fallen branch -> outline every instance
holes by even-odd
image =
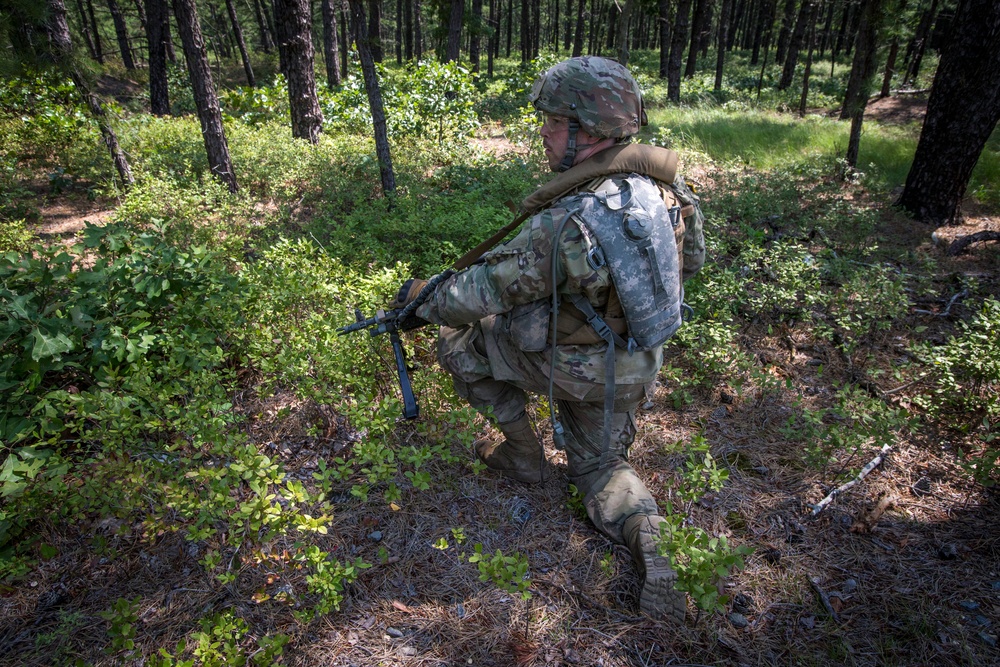
[[[1000,231],[986,230],[955,239],[949,246],[947,251],[947,255],[954,256],[961,254],[969,245],[981,241],[1000,240]]]
[[[835,622],[840,622],[839,616],[834,609],[826,592],[820,587],[817,579],[810,577],[809,580],[812,587],[819,598],[825,610]]]
[[[866,464],[855,478],[836,488],[814,506],[809,518],[814,518],[820,514],[825,507],[832,503],[834,499],[854,486],[864,479],[872,470],[880,464],[885,456],[891,448],[891,444],[885,444],[874,458]]]
[[[958,299],[968,296],[968,290],[962,290],[951,297],[944,311],[937,313],[931,311],[919,309],[915,309],[911,312],[941,317],[947,317],[950,313],[951,309]]]

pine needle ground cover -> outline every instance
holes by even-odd
[[[230,101],[227,131],[244,190],[233,196],[206,175],[197,122],[120,111],[117,124],[136,167],[137,187],[120,198],[108,185],[111,172],[87,127],[23,119],[69,104],[32,83],[3,121],[5,255],[0,265],[0,365],[4,392],[0,481],[0,664],[302,665],[987,664],[996,659],[998,556],[995,532],[1000,309],[996,250],[987,245],[955,258],[891,208],[892,168],[913,144],[910,129],[873,129],[886,148],[870,155],[877,168],[844,183],[833,150],[839,122],[718,109],[653,110],[647,141],[673,143],[705,200],[710,263],[685,289],[695,315],[671,341],[656,393],[641,409],[632,462],[679,530],[672,551],[693,595],[684,627],[666,626],[635,617],[636,582],[627,552],[594,532],[564,477],[542,488],[523,487],[486,474],[470,452],[473,439],[495,432],[457,397],[434,361],[434,332],[424,329],[405,338],[422,418],[402,421],[390,350],[382,339],[336,337],[334,329],[384,304],[405,278],[439,271],[508,218],[504,202],[525,195],[545,176],[528,151],[531,119],[509,114],[478,131],[437,123],[441,133],[418,137],[400,123],[395,145],[400,195],[384,200],[370,142],[339,115],[316,147],[293,140],[270,96]],[[106,223],[36,245],[23,234],[52,202],[96,199],[115,212]],[[473,103],[481,109],[513,109],[532,73],[511,70]],[[813,518],[813,507],[885,450],[871,474]],[[546,437],[542,403],[531,414]]]

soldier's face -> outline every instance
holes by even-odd
[[[551,169],[555,172],[566,153],[569,132],[568,119],[564,117],[546,114],[544,122],[540,130],[546,158]]]

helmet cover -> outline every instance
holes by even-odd
[[[541,74],[534,84],[528,99],[538,111],[577,120],[582,128],[592,137],[619,139],[636,134],[640,126],[647,124],[640,90],[636,81],[624,66],[609,59],[593,56],[583,56],[569,59],[556,64]]]

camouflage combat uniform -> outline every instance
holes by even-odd
[[[516,237],[486,254],[483,262],[449,278],[417,312],[420,317],[441,325],[438,346],[439,363],[453,376],[456,391],[480,412],[490,408],[500,425],[524,417],[527,391],[544,394],[549,390],[551,351],[548,313],[551,307],[553,242],[557,229],[570,211],[579,210],[582,198],[596,196],[584,191],[561,198],[526,222]],[[566,430],[566,450],[570,480],[584,496],[587,512],[597,528],[615,542],[623,543],[622,528],[629,515],[657,515],[657,504],[627,461],[628,450],[636,435],[635,410],[655,378],[662,362],[662,346],[631,354],[617,349],[615,357],[615,401],[611,427],[612,465],[599,467],[604,435],[605,362],[606,342],[556,345],[553,395]],[[585,225],[569,216],[559,242],[555,287],[561,295],[581,294],[602,314],[614,289],[608,267],[593,268],[587,254],[597,242]],[[576,309],[562,299],[558,319],[560,333],[566,326],[578,326],[581,320],[570,315]],[[649,178],[632,176],[647,198],[660,192]],[[611,188],[621,187],[627,175],[611,177]]]

